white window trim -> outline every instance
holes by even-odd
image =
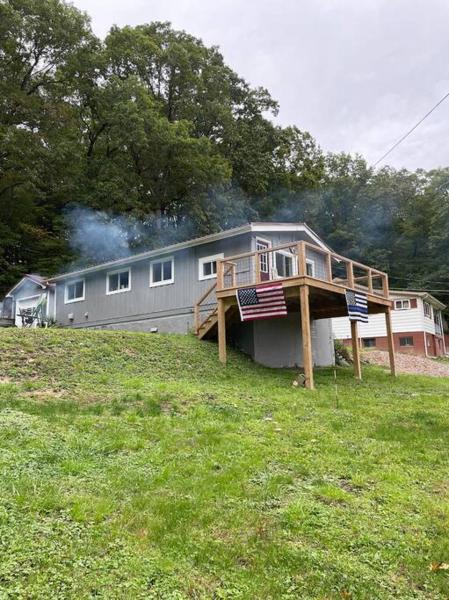
[[[306,259],[306,266],[307,264],[311,265],[312,269],[312,273],[311,275],[307,275],[307,271],[306,274],[307,276],[315,278],[316,274],[315,264],[315,260],[307,258]]]
[[[411,308],[411,303],[409,299],[396,299],[395,302],[395,310],[410,310]],[[404,307],[404,303],[407,302],[408,304],[408,306]],[[401,303],[401,305],[399,308],[398,303]]]
[[[292,253],[287,250],[280,249],[282,250],[275,250],[270,254],[273,254],[273,260],[275,263],[275,255],[278,254],[283,256],[292,260],[292,274],[288,277],[296,277],[298,269],[297,270],[297,265],[296,254]],[[273,267],[273,271],[275,271],[275,278],[280,279],[289,278],[287,277],[282,277],[278,275],[276,267]]]
[[[150,276],[149,287],[157,287],[165,285],[174,284],[174,256],[167,256],[160,258],[156,259],[150,262]],[[158,282],[153,282],[153,265],[159,263],[166,262],[171,261],[171,272],[172,276],[170,280],[165,280]]]
[[[423,303],[423,311],[424,317],[429,319],[433,319],[433,309],[432,305],[428,302],[424,300]],[[429,310],[429,314],[426,314],[426,305],[428,306]]]
[[[64,299],[64,303],[67,304],[84,301],[85,300],[85,296],[86,288],[85,278],[81,278],[77,279],[74,279],[66,282],[65,284]],[[68,286],[76,283],[82,281],[83,283],[83,296],[78,298],[76,298],[69,300],[68,297]]]
[[[216,273],[209,275],[204,275],[203,271],[203,267],[205,263],[216,261],[221,260],[219,259],[224,259],[224,253],[220,253],[218,254],[212,255],[205,257],[199,259],[198,264],[198,279],[201,280],[215,279],[217,277]]]
[[[118,269],[106,273],[106,295],[110,295],[130,291],[131,289],[131,267],[126,268]],[[115,290],[109,290],[109,276],[116,274],[123,273],[128,271],[128,286],[129,287]]]
[[[256,236],[255,243],[255,250],[258,251],[257,245],[259,241],[263,244],[267,245],[267,271],[263,271],[260,268],[260,272],[262,272],[270,275],[270,273],[273,267],[272,260],[273,262],[273,252],[270,252],[270,249],[272,249],[272,244],[271,240],[260,237],[261,236]],[[259,255],[259,261],[261,256],[262,255]]]

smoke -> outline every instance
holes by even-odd
[[[83,266],[126,257],[135,252],[138,247],[142,245],[145,239],[145,227],[135,219],[130,217],[109,215],[105,213],[76,205],[67,209],[64,216],[69,236],[68,240],[71,249],[78,259],[77,266]]]

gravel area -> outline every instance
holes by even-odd
[[[398,372],[426,375],[440,377],[449,377],[449,363],[440,362],[434,359],[408,354],[396,353],[396,367]],[[363,359],[372,364],[389,367],[389,363],[388,352],[376,350],[370,350],[363,353]]]

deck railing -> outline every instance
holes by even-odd
[[[216,292],[254,285],[265,282],[293,280],[302,277],[328,282],[341,287],[358,290],[387,299],[389,295],[388,278],[386,273],[304,241],[293,242],[262,250],[248,252],[217,260],[217,279],[205,292],[194,306],[194,326],[196,334],[211,321],[217,318]]]
[[[293,279],[299,277],[307,277],[329,282],[342,287],[358,290],[384,298],[388,298],[389,294],[388,277],[386,273],[317,246],[308,242],[302,241],[280,245],[276,247],[244,253],[222,259],[217,262],[217,275],[216,290],[219,291],[258,284],[271,281]]]

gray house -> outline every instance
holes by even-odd
[[[18,327],[37,324],[38,319],[33,320],[33,311],[64,326],[74,328],[123,329],[137,331],[186,333],[198,328],[195,320],[201,320],[216,303],[213,290],[217,277],[217,265],[226,265],[223,259],[255,253],[239,260],[239,271],[234,273],[235,285],[250,284],[256,270],[259,282],[276,279],[286,280],[298,274],[295,250],[299,242],[304,241],[306,276],[317,279],[332,281],[332,272],[328,272],[330,249],[307,225],[300,223],[251,223],[236,228],[113,261],[62,274],[46,279],[36,275],[26,275],[7,295],[3,303],[13,307],[11,313]],[[230,325],[228,341],[250,354],[257,362],[273,367],[302,365],[301,325],[298,307],[292,306],[285,318],[241,323],[237,317]],[[333,364],[333,351],[331,321],[327,318],[314,319],[312,310],[311,332],[313,363],[318,366]],[[195,306],[200,298],[212,288],[207,303]],[[25,317],[31,315],[27,323]]]

